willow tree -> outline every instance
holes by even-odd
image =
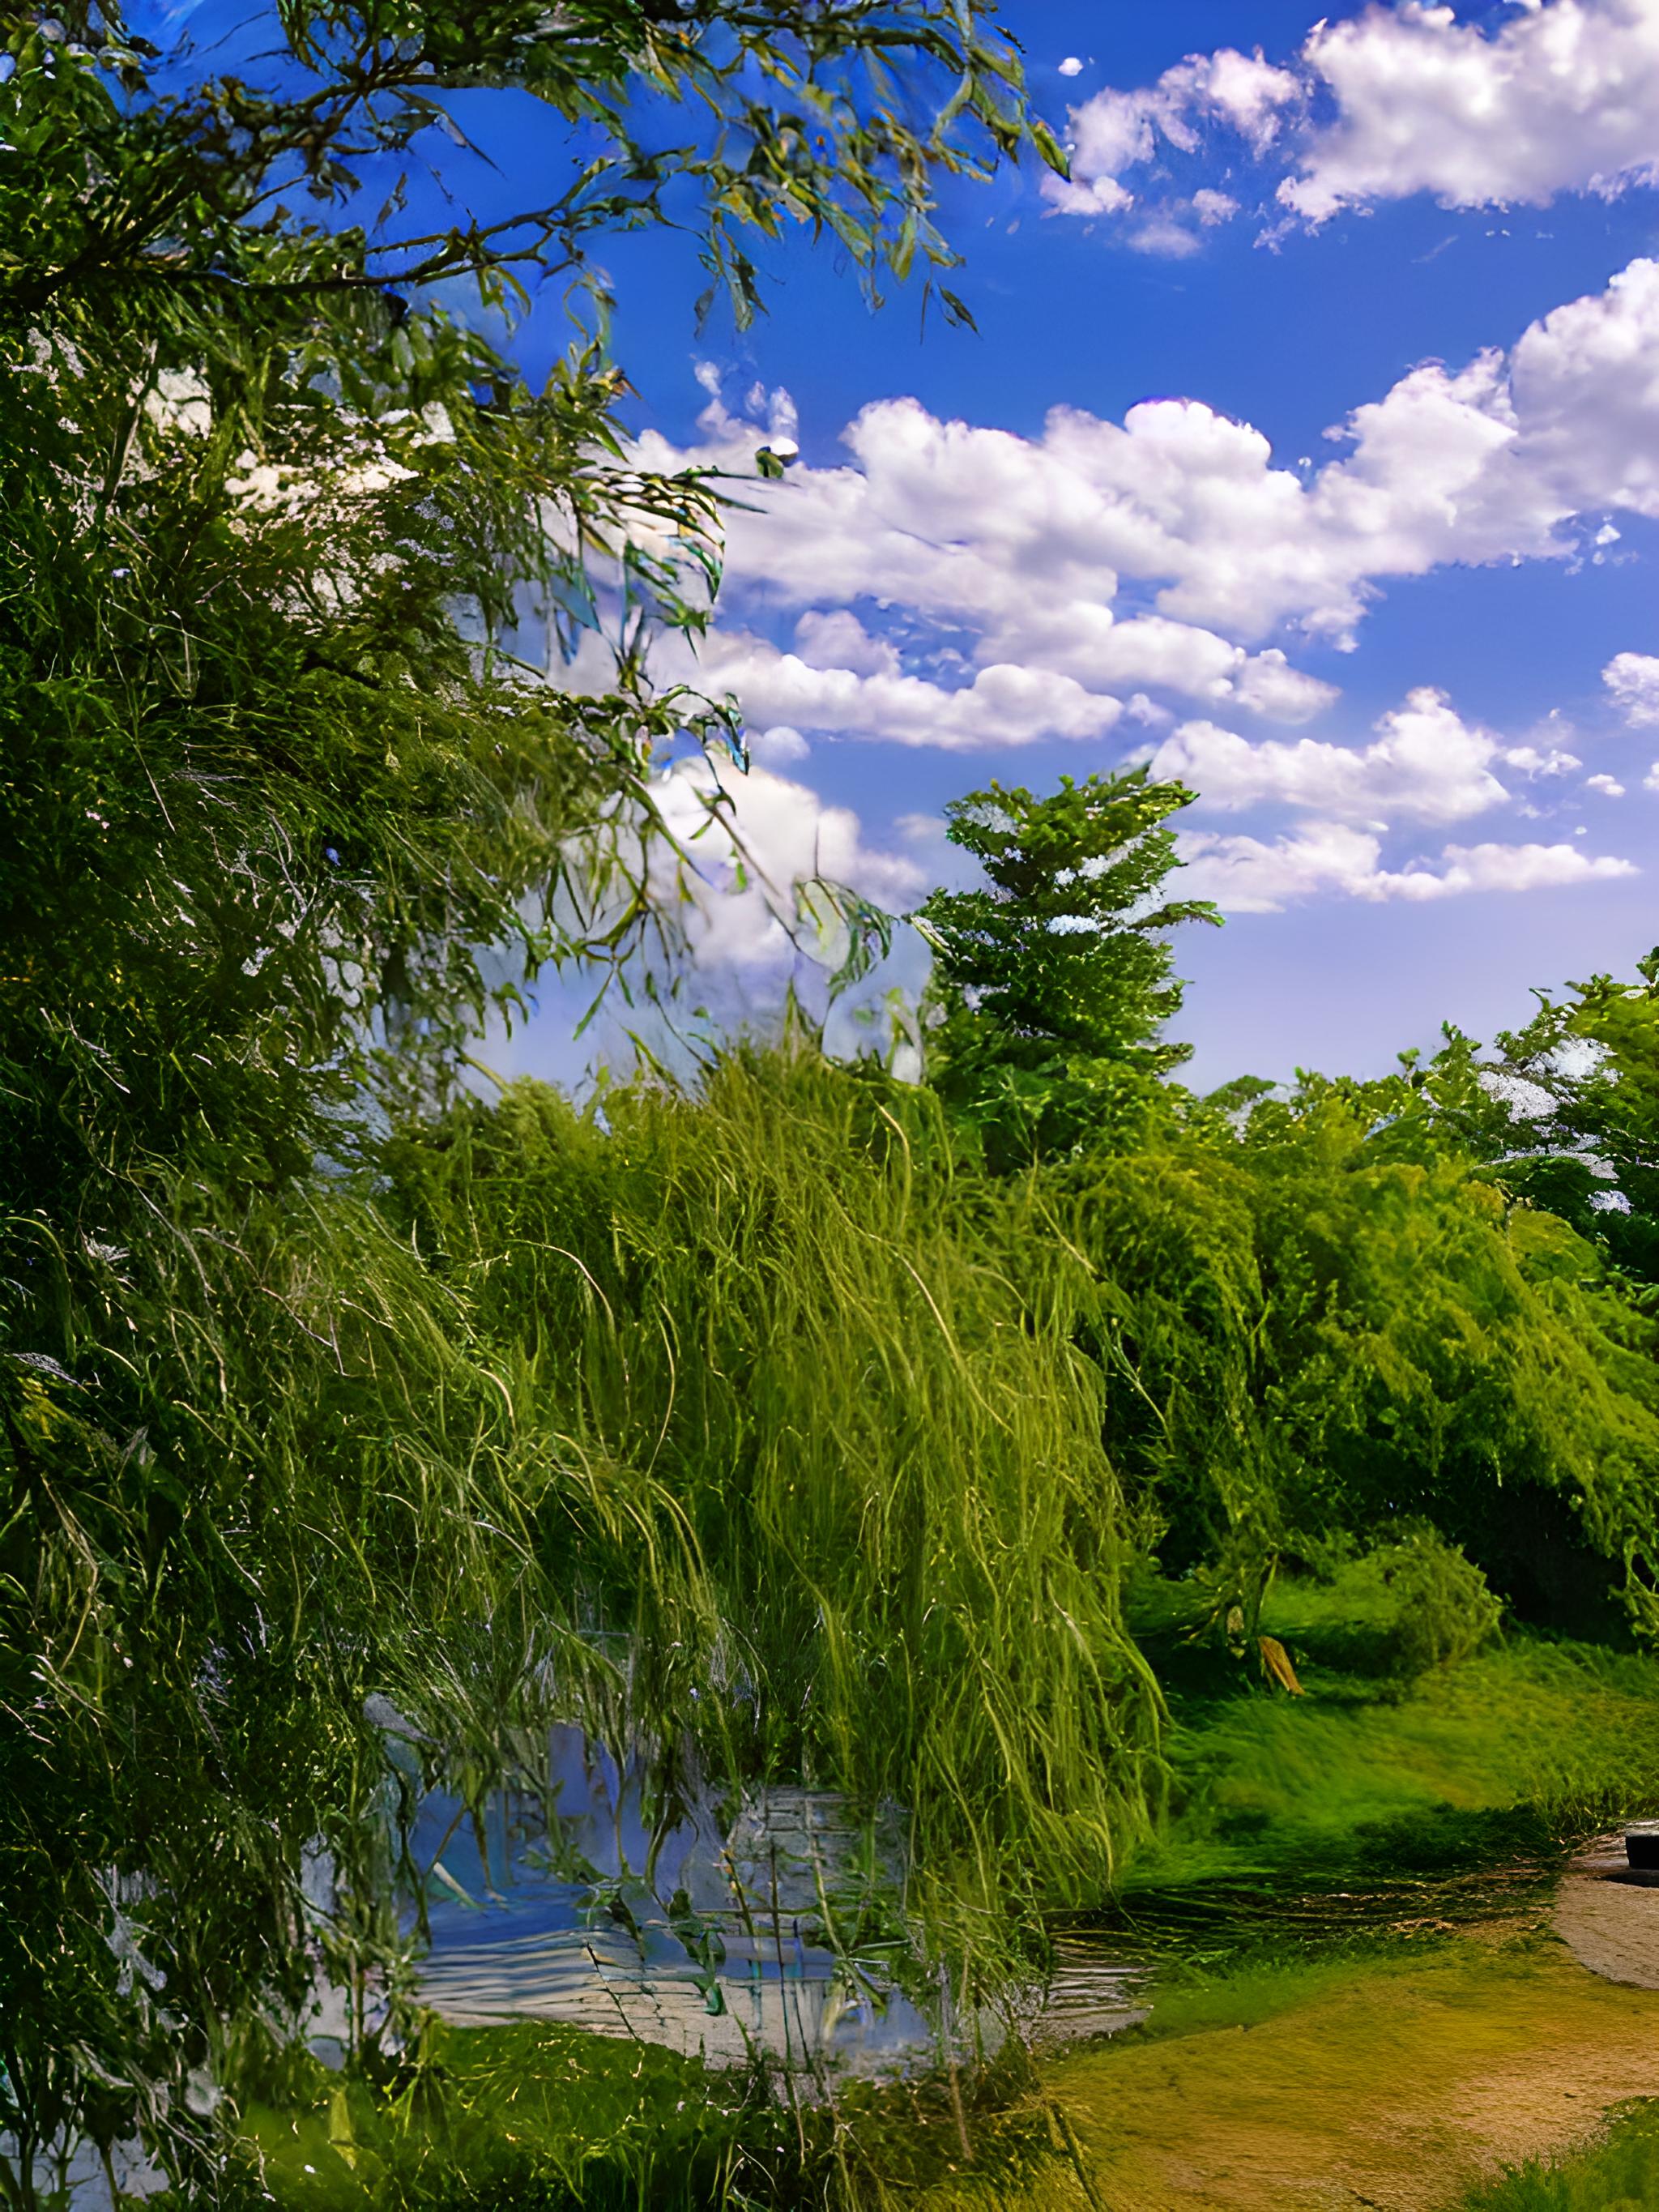
[[[713,1060],[693,1090],[639,1079],[580,1113],[547,1086],[521,1082],[488,1107],[470,1099],[393,1158],[422,1248],[439,1253],[552,1438],[626,1487],[628,1509],[601,1527],[573,1491],[549,1492],[536,1536],[562,1614],[624,1636],[635,1650],[636,1714],[700,1752],[702,1773],[738,1790],[801,1781],[841,1795],[860,1816],[896,1807],[906,1826],[909,1928],[981,1990],[1032,1956],[1040,1906],[1097,1905],[1160,1802],[1159,1692],[1123,1628],[1120,1592],[1133,1557],[1122,1495],[1102,1442],[1103,1376],[1074,1341],[1095,1309],[1095,1279],[1033,1177],[992,1177],[966,1161],[939,1099],[872,1066],[836,1066],[799,1037],[764,1050],[735,1047]],[[700,1610],[677,1563],[688,1540],[700,1565]]]
[[[650,624],[698,625],[719,568],[712,489],[631,466],[592,243],[620,227],[684,223],[742,318],[758,303],[753,244],[798,226],[838,240],[869,287],[951,260],[932,219],[938,177],[986,170],[1029,142],[1015,58],[975,5],[799,0],[662,8],[630,0],[382,0],[282,7],[231,65],[131,36],[114,5],[11,10],[0,98],[0,312],[9,386],[0,416],[0,2117],[18,2154],[7,2181],[27,2201],[40,2158],[80,2130],[105,2145],[137,2125],[169,2159],[186,2157],[235,2033],[289,2017],[309,1972],[300,1859],[319,1833],[343,1850],[382,1778],[363,1694],[415,1695],[447,1631],[526,1597],[526,1443],[462,1312],[382,1222],[372,1189],[378,1098],[431,1097],[497,986],[576,947],[615,954],[645,912],[636,886],[570,878],[562,857],[582,830],[646,807],[654,749],[720,711],[648,694],[641,650]],[[449,144],[459,92],[539,102],[548,140],[532,201],[496,217],[408,221],[404,175]],[[501,325],[544,280],[564,288],[577,334],[542,386],[526,385]],[[577,696],[556,676],[578,629],[603,623],[616,651],[611,688]],[[542,629],[546,665],[514,657]]]

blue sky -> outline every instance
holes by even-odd
[[[787,392],[801,458],[778,490],[760,495],[781,521],[738,529],[715,663],[750,711],[755,777],[811,797],[754,799],[755,842],[787,874],[814,807],[837,810],[822,857],[900,904],[947,864],[933,825],[950,796],[991,779],[1046,784],[1148,752],[1200,789],[1189,817],[1194,887],[1232,909],[1222,933],[1192,933],[1181,967],[1191,979],[1184,1030],[1200,1083],[1300,1065],[1369,1071],[1452,1019],[1485,1036],[1526,1017],[1530,989],[1597,969],[1626,969],[1659,934],[1650,893],[1659,750],[1659,276],[1644,289],[1640,264],[1659,249],[1659,201],[1644,173],[1659,158],[1659,6],[1544,0],[1535,7],[1349,11],[1310,49],[1306,8],[1166,4],[1156,12],[1045,4],[1012,10],[1038,101],[1077,147],[1079,213],[1010,175],[988,190],[953,191],[945,213],[967,258],[977,337],[933,325],[905,296],[869,316],[827,256],[786,250],[770,258],[772,313],[752,332],[691,331],[698,276],[672,240],[614,255],[620,343],[653,457],[743,455],[774,429]],[[1160,482],[1137,490],[1139,461],[1074,462],[1099,425],[1119,426],[1144,401],[1188,401]],[[988,667],[1019,669],[1037,695],[1002,734],[997,707],[953,719],[948,695],[894,711],[884,675],[952,695]],[[1274,501],[1274,474],[1316,495],[1322,473],[1355,465],[1355,442],[1328,436],[1385,401],[1359,483],[1324,482],[1381,512],[1331,520]],[[1269,710],[1202,692],[1201,672],[1240,651],[1284,659]],[[1212,464],[1194,429],[1251,427],[1271,457]],[[1194,497],[1173,555],[1114,561],[1115,539],[1169,535],[1171,505]],[[765,1004],[774,973],[758,954],[731,969],[736,1000]],[[1211,500],[1229,467],[1243,465],[1237,507],[1219,521]],[[1067,452],[1044,453],[1044,422],[1077,410]],[[1115,644],[1151,617],[1167,627],[1139,655]],[[1078,642],[1102,609],[1116,617],[1093,659]],[[921,549],[984,574],[927,577]],[[1067,486],[1083,483],[1088,513],[1066,514]],[[1069,735],[1044,727],[1044,686]]]
[[[1659,787],[1659,0],[1525,0],[1339,9],[1321,26],[1281,0],[1166,0],[1156,9],[1014,0],[1005,18],[1024,45],[1035,101],[1074,150],[1069,188],[1027,170],[945,199],[979,335],[920,324],[914,292],[871,315],[831,256],[798,241],[763,257],[771,313],[750,333],[693,325],[702,275],[684,240],[659,235],[606,247],[643,459],[748,471],[763,440],[793,438],[799,459],[732,527],[727,582],[702,668],[662,663],[739,697],[754,739],[751,775],[728,778],[750,846],[778,885],[817,866],[900,908],[952,865],[939,834],[943,804],[994,777],[1040,787],[1141,757],[1194,785],[1182,890],[1218,897],[1230,921],[1181,944],[1196,1082],[1309,1066],[1375,1073],[1451,1018],[1482,1036],[1528,1015],[1531,987],[1631,963],[1659,937],[1652,891]],[[730,1012],[775,1005],[787,948],[753,893],[708,921],[702,953],[714,997]],[[561,150],[527,106],[489,144],[514,194]],[[568,1001],[553,993],[510,1053],[513,1065],[569,1072]],[[551,298],[515,339],[533,369],[562,335]]]

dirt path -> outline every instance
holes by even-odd
[[[1591,2133],[1607,2107],[1626,2099],[1659,2095],[1659,1990],[1620,1986],[1589,1972],[1548,1936],[1518,1943],[1462,1942],[1388,1966],[1362,1965],[1321,1978],[1305,1998],[1255,2025],[1089,2048],[1047,2069],[1048,2084],[1075,2128],[1101,2212],[1313,2212],[1358,2206],[1430,2212],[1503,2164],[1564,2148]],[[1071,2184],[1044,2184],[1041,2212],[1086,2212],[1084,2191]]]
[[[1601,1837],[1574,1861],[1561,1885],[1554,1913],[1555,1929],[1581,1962],[1593,1972],[1616,1982],[1647,1989],[1659,1989],[1659,1873],[1630,1869],[1620,1836]]]

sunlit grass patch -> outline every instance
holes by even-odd
[[[1291,1651],[1305,1695],[1296,1699],[1269,1691],[1240,1668],[1177,1698],[1169,1746],[1175,1775],[1172,1817],[1165,1835],[1136,1857],[1129,1887],[1262,1876],[1295,1878],[1362,1863],[1371,1878],[1446,1867],[1509,1847],[1547,1850],[1558,1837],[1651,1804],[1659,1795],[1659,1660],[1576,1644],[1548,1643],[1518,1632],[1479,1656],[1400,1683],[1338,1668],[1318,1657],[1319,1597],[1293,1588],[1262,1616]]]
[[[917,2201],[930,2212],[995,2204],[1012,2212],[1088,2212],[1088,2207],[1158,2208],[1158,2212],[1284,2212],[1290,2205],[1366,2201],[1417,2208],[1450,2206],[1477,2212],[1588,2212],[1659,2203],[1646,2178],[1656,2149],[1616,2131],[1607,2166],[1588,2165],[1581,2195],[1477,2193],[1504,2165],[1520,2171],[1510,2188],[1555,2186],[1559,2174],[1579,2175],[1568,2154],[1594,2132],[1603,2112],[1633,2098],[1659,2098],[1659,1993],[1620,1987],[1583,1972],[1558,1945],[1534,1939],[1496,1944],[1442,1939],[1358,1957],[1302,1962],[1252,1960],[1173,1994],[1158,2031],[1083,2048],[1043,2069],[1042,2094],[1077,2147],[1077,2167],[1057,2148],[1046,2170],[1012,2192],[953,2175]]]

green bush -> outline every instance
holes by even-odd
[[[1431,1528],[1414,1529],[1400,1541],[1378,1547],[1359,1565],[1380,1578],[1391,1597],[1389,1640],[1399,1673],[1411,1678],[1472,1656],[1497,1629],[1503,1609],[1480,1569]]]

